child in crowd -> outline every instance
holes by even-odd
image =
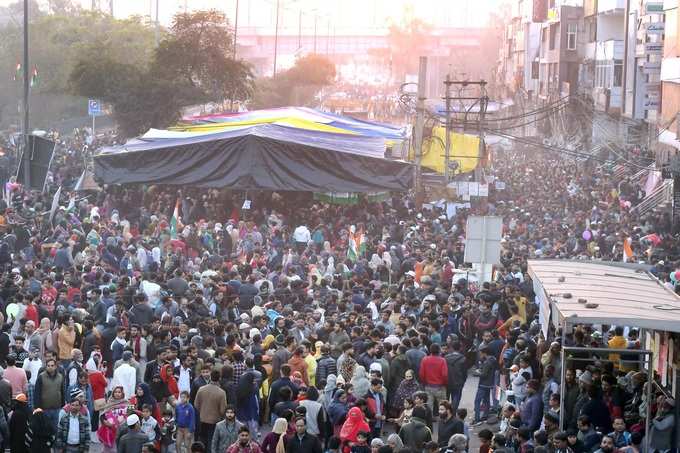
[[[161,434],[159,424],[157,420],[152,416],[153,408],[150,404],[144,404],[142,407],[141,432],[147,435],[148,439],[150,443],[154,443],[160,438]]]
[[[368,446],[368,441],[369,433],[364,431],[359,431],[357,434],[357,442],[352,445],[350,451],[352,453],[371,453],[371,449],[369,445]]]

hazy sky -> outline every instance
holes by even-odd
[[[279,21],[280,29],[285,33],[287,29],[297,32],[300,11],[302,11],[302,20],[303,28],[313,28],[314,15],[324,16],[319,19],[319,27],[326,27],[328,19],[335,28],[344,30],[387,27],[391,22],[400,22],[405,15],[416,16],[436,26],[449,26],[458,27],[465,26],[476,27],[484,25],[489,15],[502,0],[279,0],[281,9]],[[239,26],[249,26],[269,29],[274,27],[276,4],[278,0],[240,0],[239,11]],[[216,8],[225,11],[233,22],[237,0],[158,0],[160,21],[167,26],[175,13],[184,10],[185,4],[190,9]],[[155,14],[156,0],[114,0],[114,12],[117,17],[123,17],[134,14],[145,15]],[[76,0],[85,7],[90,7],[93,0]],[[17,0],[0,0],[0,5],[4,6]],[[98,0],[107,10],[109,0]],[[45,5],[50,0],[38,0]]]

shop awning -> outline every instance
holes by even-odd
[[[565,322],[569,325],[582,324],[598,324],[617,325],[662,331],[680,332],[680,297],[668,289],[659,281],[646,271],[646,266],[574,260],[529,260],[528,265],[528,273],[532,277],[543,323],[549,319],[548,306],[552,309],[552,321],[559,326]],[[585,303],[598,305],[594,308],[587,308]]]

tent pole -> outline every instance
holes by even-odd
[[[566,352],[563,346],[561,349],[561,361],[560,394],[560,408],[563,408],[565,403],[566,377],[566,365],[567,359]],[[564,410],[560,410],[560,416],[559,425],[560,431],[564,431]],[[566,338],[566,332],[567,322],[565,318],[562,327],[562,338]]]
[[[645,441],[646,447],[645,451],[650,451],[650,422],[651,412],[653,379],[654,375],[653,363],[654,353],[649,353],[647,359],[647,364],[648,368],[647,377],[647,387],[646,391],[647,395],[647,400],[645,422]],[[649,335],[649,332],[646,333]]]

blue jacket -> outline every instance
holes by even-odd
[[[175,414],[175,420],[177,428],[187,428],[193,433],[195,429],[196,415],[194,407],[189,403],[184,404],[180,403],[176,405]]]

